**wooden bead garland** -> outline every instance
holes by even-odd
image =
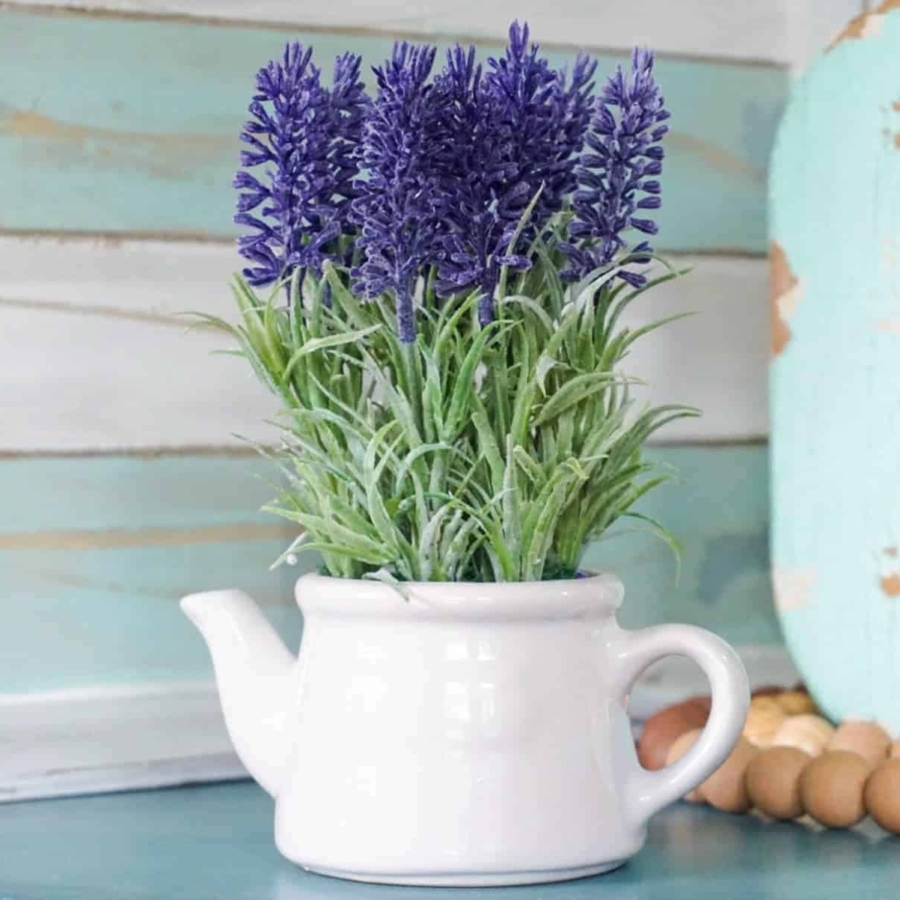
[[[846,720],[836,729],[819,715],[809,694],[801,689],[782,691],[769,688],[754,693],[742,737],[722,766],[685,799],[709,804],[726,812],[744,812],[753,807],[775,819],[792,820],[805,814],[829,828],[850,828],[868,814],[886,831],[900,835],[900,739],[894,740],[878,723],[856,719]],[[696,697],[658,713],[647,722],[639,744],[639,757],[647,768],[672,764],[686,752],[698,738],[709,714],[709,697]]]

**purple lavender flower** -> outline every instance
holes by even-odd
[[[493,295],[502,265],[517,271],[529,268],[530,260],[520,251],[562,206],[564,197],[575,188],[574,168],[589,122],[595,63],[579,55],[568,86],[565,73],[551,69],[536,45],[529,45],[529,28],[515,22],[510,27],[508,48],[501,59],[490,58],[486,76],[474,62],[474,48],[465,53],[459,46],[448,53],[447,66],[435,84],[449,97],[449,118],[441,124],[450,149],[444,156],[444,171],[452,199],[448,206],[448,226],[437,289],[446,294],[476,286],[480,287],[479,318],[483,325],[493,319]],[[527,227],[515,247],[509,246],[523,213],[540,190]]]
[[[662,170],[663,148],[660,143],[668,128],[663,122],[670,117],[660,90],[652,76],[653,56],[648,50],[634,48],[630,81],[620,67],[607,81],[600,94],[586,139],[588,149],[582,156],[576,173],[580,187],[573,195],[574,217],[569,226],[569,241],[561,245],[571,260],[566,276],[574,280],[610,263],[627,242],[622,234],[629,226],[647,235],[656,235],[658,228],[655,222],[639,215],[637,211],[658,209],[661,205],[659,176]],[[641,241],[631,249],[629,256],[636,263],[648,263],[651,249],[649,241]],[[646,283],[644,275],[626,270],[619,273],[621,278],[638,288]]]
[[[329,90],[321,86],[319,69],[311,63],[312,51],[297,43],[287,45],[281,61],[272,61],[257,73],[257,91],[249,108],[251,116],[240,138],[251,148],[241,153],[241,168],[233,182],[239,193],[235,222],[253,230],[238,239],[239,252],[254,265],[243,270],[250,283],[259,287],[290,276],[297,267],[321,273],[322,261],[334,255],[336,238],[350,231],[347,206],[355,195],[354,180],[358,170],[354,161],[367,101],[359,78],[360,58],[347,54],[336,60],[333,89]],[[265,165],[269,166],[260,179],[246,170]]]
[[[445,198],[437,177],[437,161],[440,155],[441,94],[427,84],[436,52],[434,47],[404,44],[395,44],[391,59],[375,69],[379,92],[366,119],[362,145],[362,162],[370,177],[359,186],[360,196],[352,202],[351,216],[363,229],[357,244],[365,250],[365,261],[351,272],[358,291],[371,298],[391,290],[395,297],[399,336],[404,344],[415,341],[414,289],[421,269],[438,261],[441,254],[440,233],[444,220]]]

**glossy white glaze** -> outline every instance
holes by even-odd
[[[724,759],[740,733],[748,701],[747,677],[735,652],[713,634],[688,626],[661,626],[637,632],[621,631],[614,616],[623,596],[622,584],[611,574],[573,581],[515,584],[408,584],[399,591],[378,582],[339,580],[308,574],[297,583],[297,600],[306,617],[301,652],[295,664],[248,597],[233,591],[191,595],[182,604],[210,645],[228,729],[247,768],[277,799],[275,837],[280,852],[306,869],[358,880],[443,885],[509,884],[557,880],[614,868],[641,848],[648,816],[702,782]],[[715,703],[702,739],[679,762],[660,772],[646,773],[637,762],[626,710],[628,691],[641,671],[654,660],[673,653],[695,658],[710,680]]]

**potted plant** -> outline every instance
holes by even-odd
[[[296,593],[306,621],[299,661],[288,652],[247,596],[231,591],[191,595],[182,604],[210,645],[229,731],[250,772],[277,799],[276,842],[284,855],[309,869],[355,879],[420,884],[508,884],[574,877],[613,869],[640,848],[648,816],[701,782],[724,759],[739,734],[747,702],[747,683],[734,651],[705,631],[677,625],[625,633],[614,618],[624,590],[615,576],[579,573],[584,547],[624,516],[668,534],[633,508],[637,500],[667,477],[641,456],[644,443],[660,426],[694,411],[680,407],[635,408],[621,364],[633,343],[657,325],[630,331],[620,316],[643,292],[677,274],[669,267],[648,278],[668,116],[648,51],[634,50],[629,72],[618,69],[594,96],[595,63],[580,55],[569,73],[553,69],[530,42],[527,26],[512,25],[504,55],[479,65],[473,48],[455,47],[435,73],[435,48],[400,44],[375,72],[375,96],[365,93],[358,56],[340,56],[327,87],[308,50],[295,44],[260,71],[243,138],[237,222],[250,230],[238,243],[249,265],[234,283],[240,321],[208,320],[235,336],[257,375],[282,402],[281,444],[270,453],[285,474],[284,493],[270,508],[303,529],[284,557],[316,549],[323,573],[300,578]],[[625,705],[629,688],[646,664],[670,652],[692,655],[711,678],[715,700],[709,725],[693,750],[663,773],[645,773],[636,761]]]

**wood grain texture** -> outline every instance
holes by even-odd
[[[292,581],[314,561],[272,572],[268,568],[297,532],[287,524],[256,512],[276,492],[269,482],[277,476],[269,465],[255,456],[193,456],[0,459],[0,657],[3,661],[0,694],[100,683],[182,680],[209,676],[206,649],[178,608],[178,599],[186,593],[218,586],[240,586],[267,606],[273,620],[295,644],[299,633],[299,615],[292,601]]]
[[[675,557],[660,540],[646,533],[620,533],[626,528],[620,525],[609,538],[589,548],[583,565],[592,571],[610,569],[620,574],[625,585],[625,599],[619,618],[628,628],[668,621],[683,622],[711,629],[736,645],[776,643],[781,640],[772,602],[768,542],[768,465],[765,445],[752,446],[655,448],[649,455],[670,467],[676,474],[675,481],[649,494],[639,509],[665,524],[681,544],[680,572]]]
[[[27,90],[0,92],[0,170],[16,176],[0,178],[0,230],[143,232],[168,235],[221,236],[232,235],[233,190],[229,187],[239,150],[237,135],[250,97],[254,70],[280,51],[287,36],[282,30],[258,27],[233,27],[200,22],[135,20],[97,16],[48,15],[0,7],[0,85],[17,85],[27,71]],[[661,59],[657,72],[674,115],[666,172],[666,199],[660,214],[659,248],[672,251],[733,250],[761,253],[765,248],[765,187],[767,158],[786,89],[786,73],[769,67],[682,59]],[[392,46],[389,35],[298,31],[289,36],[313,44],[323,65],[344,49],[361,52],[368,64],[384,59]],[[623,56],[602,51],[598,56],[601,72],[607,73]],[[572,51],[554,50],[547,54],[555,65],[572,59]],[[594,44],[594,30],[581,28],[577,43]],[[481,51],[489,55],[498,45],[487,43]]]
[[[238,261],[230,245],[119,240],[90,241],[0,237],[0,330],[4,335],[4,364],[0,368],[0,406],[3,410],[0,451],[82,451],[241,444],[234,434],[270,442],[275,432],[268,424],[277,407],[243,360],[208,353],[229,346],[226,336],[203,329],[185,333],[187,320],[177,314],[193,308],[235,320],[234,306],[227,282]],[[689,402],[705,410],[703,418],[677,423],[661,436],[666,440],[742,440],[767,434],[766,384],[768,309],[765,261],[742,257],[676,257],[676,265],[693,268],[690,273],[647,294],[630,310],[627,324],[637,326],[676,312],[698,313],[642,339],[627,362],[629,370],[652,385],[652,397],[659,402]]]
[[[496,40],[504,38],[509,22],[516,18],[529,22],[545,43],[579,45],[583,43],[610,48],[627,48],[638,42],[664,53],[784,62],[790,54],[785,45],[784,21],[787,5],[779,0],[759,0],[751,4],[710,4],[704,0],[646,0],[639,7],[627,4],[606,4],[599,8],[592,0],[571,0],[561,9],[536,0],[495,0],[488,4],[466,0],[452,4],[431,0],[369,0],[365,4],[321,3],[316,0],[259,0],[251,5],[241,0],[93,0],[89,5],[80,0],[32,0],[10,6],[85,7],[134,15],[173,16],[263,22],[358,31],[371,30],[422,35],[458,35]]]
[[[627,865],[614,872],[593,878],[499,892],[495,889],[402,889],[353,883],[306,873],[279,856],[272,837],[273,803],[260,787],[246,783],[9,805],[0,809],[0,893],[15,900],[152,900],[160,898],[286,900],[490,900],[502,895],[522,900],[594,900],[607,897],[634,900],[719,900],[723,898],[776,898],[780,900],[845,900],[856,897],[894,900],[900,869],[897,842],[868,823],[858,829],[822,831],[791,823],[772,823],[755,816],[728,815],[698,804],[677,804],[651,819],[646,845]]]
[[[295,532],[289,526],[270,534],[278,520],[254,512],[273,495],[270,464],[253,457],[172,455],[157,458],[125,457],[0,459],[0,688],[0,693],[34,692],[83,685],[205,679],[211,675],[206,647],[177,607],[179,597],[203,589],[238,587],[259,599],[293,648],[300,635],[299,615],[292,601],[292,580],[317,564],[313,557],[301,556],[299,566],[268,570]],[[648,497],[643,509],[667,524],[684,544],[681,579],[676,585],[674,560],[665,544],[640,533],[615,536],[588,551],[586,567],[612,569],[625,581],[627,594],[621,620],[629,627],[674,620],[700,623],[740,645],[778,643],[768,576],[766,464],[765,446],[699,448],[657,447],[651,455],[679,470],[682,483],[667,485]],[[214,539],[196,540],[198,532]]]

